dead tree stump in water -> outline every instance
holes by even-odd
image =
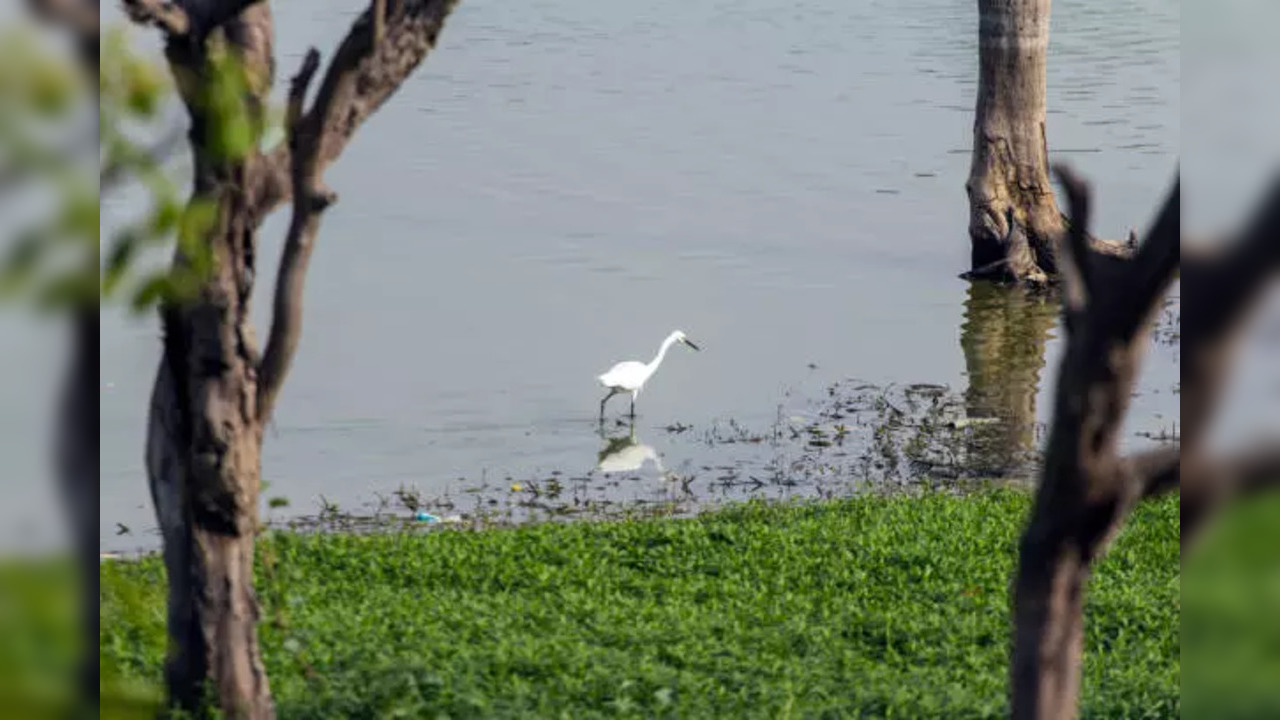
[[[1046,64],[1050,25],[1051,0],[979,0],[979,79],[975,111],[971,165],[966,187],[970,208],[968,229],[971,243],[970,277],[1042,285],[1054,279],[1058,272],[1058,244],[1071,223],[1058,209],[1050,179],[1046,131]],[[1128,243],[1099,240],[1086,236],[1097,252],[1125,257],[1132,251]]]
[[[971,269],[976,273],[1000,279],[1041,282],[1053,271],[1054,239],[1065,229],[1050,182],[1046,134],[1046,60],[1049,37],[1050,0],[979,0],[979,77],[970,172],[966,185],[970,206]]]

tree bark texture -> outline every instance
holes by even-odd
[[[286,140],[278,149],[232,161],[214,157],[206,144],[206,118],[200,100],[210,43],[218,42],[240,56],[251,78],[247,105],[253,113],[264,107],[274,73],[272,16],[267,2],[250,0],[193,1],[126,0],[126,9],[135,21],[159,27],[166,36],[166,55],[191,117],[190,140],[195,161],[194,200],[213,200],[217,219],[205,238],[215,262],[192,299],[162,303],[163,352],[151,400],[146,455],[148,477],[162,536],[169,580],[168,621],[170,648],[165,673],[170,705],[200,715],[214,705],[228,718],[262,719],[275,714],[257,638],[258,605],[253,588],[254,543],[257,530],[263,433],[300,337],[305,273],[323,212],[337,197],[323,186],[321,176],[360,125],[398,88],[432,48],[455,0],[378,0],[358,18],[328,67],[313,105],[305,110],[305,93],[319,65],[319,54],[312,48],[290,91]],[[275,289],[271,329],[265,349],[260,355],[249,311],[256,273],[257,230],[264,217],[286,197],[295,199]],[[178,249],[174,266],[189,262]]]
[[[206,237],[214,267],[191,302],[162,305],[163,352],[151,401],[146,456],[149,481],[162,535],[169,582],[168,622],[171,645],[165,676],[171,704],[197,714],[212,702],[234,718],[267,718],[275,716],[255,629],[259,611],[252,584],[263,428],[257,406],[257,345],[249,312],[255,276],[257,217],[243,190],[245,178],[261,160],[252,156],[231,163],[214,157],[206,144],[207,118],[198,97],[206,67],[205,39],[169,37],[167,56],[185,94],[192,122],[190,135],[195,167],[193,199],[217,204],[216,222]],[[270,78],[272,29],[269,5],[260,2],[227,21],[219,31],[244,61],[249,72]],[[258,83],[256,105],[261,107],[270,83]],[[188,262],[179,249],[174,265]]]
[[[1073,221],[1058,209],[1049,176],[1046,124],[1047,52],[1049,41],[1051,0],[979,0],[979,71],[970,172],[966,185],[970,208],[971,269],[965,276],[1038,286],[1057,280],[1059,244]],[[1097,255],[1121,259],[1131,256],[1136,246],[1136,231],[1132,229],[1126,241],[1097,239],[1085,231],[1085,238]]]
[[[970,174],[966,185],[970,206],[971,269],[977,274],[1004,279],[1042,281],[1055,270],[1054,244],[1065,225],[1050,183],[1046,131],[1046,62],[1050,24],[1050,0],[979,0],[979,73]]]

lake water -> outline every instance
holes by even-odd
[[[469,0],[460,5],[427,62],[360,133],[327,178],[342,199],[326,216],[308,280],[305,334],[264,449],[265,496],[287,496],[292,506],[275,514],[315,513],[320,497],[349,508],[405,486],[430,494],[559,473],[590,478],[605,442],[597,433],[598,374],[622,359],[649,359],[666,333],[680,327],[704,349],[698,354],[676,347],[639,399],[636,433],[669,470],[734,462],[737,449],[696,439],[728,422],[764,432],[811,406],[830,383],[853,378],[873,385],[935,383],[969,399],[969,410],[1045,421],[1059,344],[1055,313],[1019,311],[1019,300],[959,280],[968,259],[966,181],[977,70],[977,4],[968,0],[916,2],[656,2],[637,6],[566,0],[527,5]],[[1048,138],[1052,157],[1072,162],[1097,188],[1095,232],[1113,238],[1149,221],[1172,179],[1179,152],[1179,2],[1055,2],[1049,63]],[[146,404],[159,354],[157,322],[110,308],[102,312],[102,548],[127,549],[157,545],[142,460]],[[348,29],[351,2],[277,3],[281,88],[310,43],[328,51]],[[1154,345],[1132,415],[1132,443],[1177,423],[1177,342]],[[287,218],[278,213],[263,227],[260,257],[277,259]],[[273,268],[262,267],[255,315],[264,336]],[[119,202],[104,209],[104,225],[133,211]],[[1035,447],[1037,433],[1017,430],[1016,442]],[[672,424],[692,425],[688,434],[661,430]]]

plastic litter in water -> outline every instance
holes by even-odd
[[[418,512],[416,515],[416,520],[429,523],[440,522],[440,518],[426,512]]]

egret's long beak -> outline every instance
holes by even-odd
[[[684,339],[683,342],[691,348],[696,351],[700,351],[700,347],[699,347],[694,343],[688,339]]]

